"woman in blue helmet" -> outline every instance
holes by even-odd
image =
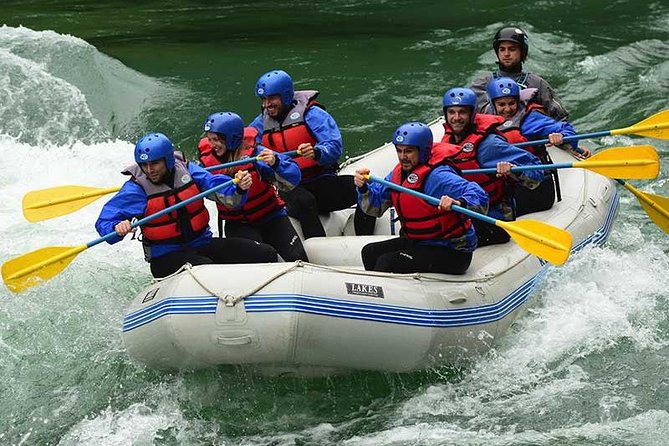
[[[521,91],[520,87],[513,79],[503,77],[491,80],[487,87],[487,92],[490,104],[486,110],[491,114],[500,116],[506,120],[498,127],[499,131],[509,143],[513,144],[548,138],[550,143],[568,151],[578,158],[585,158],[590,156],[590,150],[583,148],[579,148],[577,140],[564,144],[563,136],[571,136],[577,133],[569,122],[556,120],[547,115],[543,105],[532,101],[533,93],[532,89],[526,89]],[[515,192],[516,215],[519,216],[534,212],[546,210],[552,207],[557,193],[557,199],[560,200],[559,183],[556,169],[548,174],[537,188],[530,190],[526,188],[518,188]],[[522,147],[536,156],[544,163],[552,163],[544,145]]]
[[[368,168],[357,169],[354,180],[358,189],[359,205],[364,211],[376,217],[381,216],[390,206],[394,206],[399,216],[402,227],[402,237],[366,245],[362,251],[362,259],[366,270],[400,273],[425,272],[456,274],[464,274],[471,262],[472,254],[477,245],[477,237],[471,220],[463,214],[451,211],[451,205],[456,204],[481,213],[487,212],[488,197],[480,186],[464,179],[449,165],[442,164],[441,153],[432,153],[433,136],[429,126],[419,122],[411,122],[401,125],[394,133],[393,138],[399,161],[391,173],[386,176],[386,180],[440,199],[438,208],[412,195],[397,192],[379,183],[368,184],[366,176],[370,173]]]
[[[223,234],[223,226],[227,237],[240,237],[267,243],[273,246],[285,261],[309,260],[300,239],[291,223],[282,200],[276,189],[291,190],[300,182],[301,176],[299,167],[289,156],[277,153],[256,143],[257,130],[251,127],[245,128],[240,116],[231,112],[220,112],[209,115],[204,124],[205,137],[199,143],[200,159],[205,168],[245,158],[260,158],[254,163],[250,163],[228,169],[211,171],[214,173],[221,173],[231,176],[242,170],[247,170],[252,176],[252,185],[248,192],[246,202],[240,207],[232,207],[218,203],[219,234]]]
[[[273,70],[262,75],[257,81],[255,93],[262,101],[262,111],[250,125],[258,130],[258,140],[262,145],[280,153],[299,149],[300,155],[294,159],[300,168],[302,177],[299,185],[290,191],[281,191],[281,196],[285,200],[289,215],[299,220],[305,239],[313,237],[324,237],[326,233],[317,215],[354,206],[357,199],[352,175],[337,176],[338,161],[343,151],[342,137],[334,118],[315,100],[320,92],[312,90],[295,91],[291,77],[284,70]],[[355,231],[357,235],[369,235],[373,233],[376,220],[357,208],[354,218]]]
[[[146,217],[230,180],[228,176],[211,174],[197,165],[185,161],[181,153],[175,152],[171,141],[162,133],[149,133],[138,140],[134,152],[136,164],[129,166],[122,173],[131,177],[121,188],[119,192],[105,204],[95,225],[101,236],[115,231],[118,237],[110,239],[108,243],[115,244],[131,231],[131,219]],[[268,263],[277,261],[277,253],[271,246],[240,238],[213,239],[209,224],[209,214],[201,198],[180,209],[157,218],[143,226],[142,236],[145,258],[149,263],[154,277],[164,277],[175,272],[186,263],[194,265],[217,263]],[[252,185],[251,175],[244,170],[235,175],[239,182],[217,192],[212,199],[230,206],[239,206],[245,203],[248,188]]]

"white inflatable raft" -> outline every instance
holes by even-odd
[[[460,276],[432,274],[394,274],[367,272],[362,268],[360,250],[366,243],[394,237],[400,226],[391,224],[390,212],[377,222],[376,236],[353,237],[352,211],[340,211],[323,220],[328,237],[307,240],[304,244],[312,263],[212,265],[194,267],[152,284],[138,294],[127,310],[123,325],[123,336],[129,355],[150,367],[168,369],[196,369],[224,364],[247,365],[267,374],[326,375],[356,369],[404,372],[460,362],[490,348],[514,320],[549,265],[524,251],[513,242],[477,249],[467,274]],[[611,180],[583,169],[564,169],[559,172],[563,200],[547,211],[528,216],[568,230],[574,238],[573,252],[589,244],[602,244],[608,236],[618,205],[617,192]],[[369,167],[377,176],[385,176],[397,162],[393,144],[388,143],[346,166],[341,173],[350,174],[359,166]],[[552,148],[551,155],[556,163],[574,161],[564,152]],[[440,120],[430,124],[437,141],[443,132]]]

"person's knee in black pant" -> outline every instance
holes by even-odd
[[[302,243],[297,234],[294,234],[289,241],[287,240],[282,244],[278,246],[278,251],[282,258],[287,262],[293,262],[299,260],[310,262]]]
[[[477,247],[480,247],[505,243],[510,240],[509,234],[503,229],[485,222],[479,220],[475,220],[474,225],[478,241]]]
[[[280,193],[282,197],[286,202],[286,209],[291,217],[299,219],[303,216],[308,215],[318,215],[318,205],[315,196],[310,192],[302,187],[298,187],[290,191]]]
[[[375,270],[375,266],[379,255],[375,246],[377,243],[371,243],[366,245],[362,248],[361,253],[362,260],[365,270]]]
[[[510,235],[501,229],[496,231],[490,231],[484,234],[478,238],[478,247],[482,247],[491,245],[507,243],[510,239]]]
[[[384,255],[379,256],[374,267],[374,271],[397,273],[407,273],[416,272],[417,268],[414,262],[413,254],[403,251],[396,251],[383,254]]]
[[[262,243],[254,241],[250,241],[255,246],[246,253],[253,260],[249,262],[241,262],[244,263],[275,263],[279,261],[279,255],[276,251],[273,246],[266,243]]]
[[[274,263],[278,261],[278,254],[274,247],[265,243],[254,242],[259,244],[258,251],[258,258],[263,260],[259,260],[258,263]]]
[[[168,276],[176,272],[187,263],[189,263],[193,266],[208,264],[214,263],[211,259],[206,256],[200,255],[194,252],[182,252],[181,251],[171,253],[153,260],[150,263],[150,269],[153,277],[160,278]]]
[[[312,193],[301,187],[298,187],[286,193],[282,193],[282,196],[286,202],[286,206],[289,216],[298,219],[305,239],[316,237],[325,237],[326,234],[318,215],[318,207],[316,199]]]

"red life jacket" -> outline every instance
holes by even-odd
[[[515,115],[509,119],[504,121],[497,129],[497,132],[503,136],[510,144],[521,143],[529,140],[521,133],[520,129],[525,119],[530,112],[537,111],[545,114],[545,109],[541,104],[535,103],[529,103],[526,107],[523,103],[519,103],[519,109]],[[540,145],[538,146],[524,146],[523,149],[539,157],[545,153],[546,149],[544,145]]]
[[[393,190],[391,196],[393,204],[399,216],[404,233],[409,239],[424,240],[446,239],[464,236],[466,232],[471,226],[471,220],[460,213],[449,211],[442,211],[437,207],[419,198],[406,193],[400,193]],[[413,190],[423,192],[425,183],[433,168],[426,164],[419,165],[402,181],[402,167],[398,164],[392,172],[391,181]]]
[[[144,243],[185,243],[189,241],[183,234],[181,225],[188,224],[192,233],[191,239],[200,235],[208,228],[209,220],[209,214],[204,204],[204,199],[199,199],[178,210],[173,211],[157,218],[143,225],[142,231]],[[134,181],[143,188],[147,195],[147,205],[143,217],[149,216],[194,196],[201,192],[191,177],[186,163],[181,155],[175,152],[175,165],[174,179],[175,183],[180,183],[179,187],[170,187],[165,184],[153,184],[137,165],[130,166],[123,173],[132,175]]]
[[[313,106],[323,107],[315,101],[318,91],[296,91],[294,95],[295,104],[288,112],[282,123],[270,117],[263,110],[263,128],[262,145],[280,153],[296,150],[301,143],[309,143],[315,146],[317,141],[311,133],[305,121],[304,115]],[[320,164],[314,159],[298,156],[294,159],[300,168],[303,180],[316,177],[326,172],[329,168]]]
[[[455,146],[449,142],[454,141],[454,135],[450,127],[447,122],[444,123],[445,133],[441,143],[447,143],[452,147],[442,148],[438,148],[436,152],[445,151],[448,164],[449,164],[460,170],[480,169],[481,167],[477,159],[478,147],[481,141],[491,133],[496,132],[498,125],[505,120],[500,116],[481,114],[479,113],[475,115],[474,124],[475,129]],[[472,174],[464,176],[467,180],[477,182],[485,191],[489,197],[490,208],[502,201],[506,194],[506,184],[504,180],[496,177],[496,174]]]
[[[433,143],[431,151],[431,156],[427,164],[434,168],[446,164],[453,168],[460,174],[460,170],[454,162],[452,162],[451,157],[458,153],[462,149],[458,145],[445,142],[439,142],[437,143]]]
[[[275,187],[271,184],[263,180],[256,167],[256,163],[249,163],[227,169],[219,169],[211,172],[216,174],[221,173],[233,177],[236,172],[242,170],[248,170],[252,178],[252,184],[247,193],[247,199],[243,207],[233,208],[217,203],[219,221],[226,220],[244,221],[255,224],[269,214],[284,207],[285,203],[280,197]],[[244,136],[244,144],[241,149],[241,158],[254,156],[255,148],[255,136],[258,130],[250,127],[245,129]],[[198,148],[205,146],[205,154],[200,153],[200,160],[204,166],[212,166],[221,164],[225,162],[216,156],[210,145],[208,152],[203,141],[209,141],[204,137],[200,142]]]

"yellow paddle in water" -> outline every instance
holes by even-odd
[[[70,214],[92,203],[102,196],[119,191],[120,187],[104,188],[71,185],[67,185],[28,192],[23,198],[22,205],[24,217],[30,222],[37,222]],[[259,157],[242,159],[204,168],[209,171],[223,169],[258,161]],[[292,157],[299,154],[297,150],[283,153]]]
[[[669,109],[657,113],[643,120],[638,123],[628,127],[606,131],[576,135],[564,138],[565,142],[577,139],[584,139],[604,136],[630,134],[657,139],[665,140],[669,139]],[[669,233],[669,200],[665,197],[653,194],[645,193],[635,188],[627,182],[617,179],[617,181],[633,194],[635,195],[644,210],[652,221],[666,233]],[[531,141],[524,143],[514,144],[517,146],[523,146],[548,143],[550,140],[545,140]]]
[[[655,179],[659,174],[660,166],[659,157],[655,148],[650,145],[639,145],[610,148],[597,153],[589,158],[581,161],[541,165],[519,166],[511,168],[512,173],[531,170],[547,170],[565,168],[584,168],[611,178],[644,179]],[[463,170],[462,175],[483,173],[492,174],[496,173],[496,168]]]
[[[71,247],[48,247],[39,249],[10,260],[2,264],[1,272],[4,283],[12,292],[20,292],[52,278],[64,270],[79,253],[87,249],[110,239],[116,236],[116,231],[82,245]],[[163,210],[135,222],[130,226],[133,228],[141,226],[156,218],[176,210],[216,192],[238,181],[237,179],[233,179],[198,194]]]
[[[619,179],[617,181],[633,194],[635,195],[642,207],[652,221],[666,233],[669,234],[669,199],[665,197],[640,191],[627,182]]]
[[[497,226],[507,231],[512,239],[522,248],[526,251],[556,265],[564,264],[570,253],[572,245],[572,235],[567,231],[537,220],[501,221],[456,205],[451,205],[452,210]],[[439,199],[396,184],[372,175],[367,175],[370,181],[379,183],[397,191],[418,197],[435,206],[439,206]]]

